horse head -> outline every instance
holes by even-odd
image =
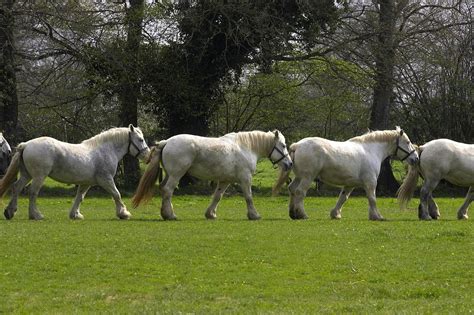
[[[12,153],[11,147],[4,137],[2,133],[0,133],[0,175],[6,174],[5,173],[6,169],[7,169],[11,159]]]
[[[269,155],[269,159],[270,159],[273,165],[278,165],[282,167],[285,171],[291,169],[293,165],[292,161],[286,146],[285,139],[283,135],[280,131],[276,130],[274,131],[275,139],[275,143]]]
[[[148,155],[150,154],[150,150],[145,140],[142,132],[141,129],[130,124],[129,127],[130,131],[129,132],[129,144],[128,149],[129,154],[140,159],[147,159]]]
[[[396,148],[394,156],[402,161],[406,161],[411,165],[417,164],[419,160],[419,156],[415,147],[411,142],[407,134],[397,125],[396,130],[399,134],[396,141]]]

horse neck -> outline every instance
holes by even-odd
[[[94,137],[83,142],[85,144],[89,146],[95,150],[107,151],[108,156],[113,155],[120,161],[128,152],[129,143],[128,136],[128,132],[126,137],[122,135],[118,136],[119,135],[112,136],[106,137],[108,136],[103,136],[101,140],[94,139]],[[120,137],[120,141],[116,140]]]
[[[363,147],[364,145],[372,155],[377,157],[380,161],[380,162],[384,160],[391,155],[392,155],[395,150],[396,144],[396,139],[388,139],[384,141],[375,141],[367,142],[363,143]]]
[[[269,154],[274,144],[274,134],[270,132],[268,133],[257,131],[259,132],[255,132],[243,133],[239,135],[239,141],[251,150],[258,158],[267,157]]]

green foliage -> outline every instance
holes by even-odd
[[[386,222],[371,222],[367,220],[367,202],[365,198],[351,198],[344,209],[342,221],[329,220],[328,213],[335,203],[335,198],[307,198],[309,221],[290,221],[287,212],[287,197],[269,198],[256,198],[255,205],[264,218],[256,223],[245,218],[245,202],[241,196],[223,198],[216,221],[205,221],[203,214],[209,202],[209,197],[182,196],[173,199],[179,222],[164,222],[159,219],[159,198],[155,198],[150,204],[134,211],[130,221],[115,220],[113,202],[108,198],[86,198],[82,210],[86,218],[83,222],[67,219],[70,198],[41,198],[38,204],[47,218],[41,222],[27,221],[26,198],[21,198],[17,215],[12,221],[0,220],[0,271],[0,313],[271,313],[472,313],[472,258],[473,221],[455,221],[455,210],[462,199],[437,199],[444,218],[436,222],[419,222],[414,211],[401,212],[393,199],[378,198],[379,209],[390,220]]]
[[[279,128],[291,142],[309,136],[320,136],[332,139],[346,139],[363,132],[367,124],[367,119],[370,108],[367,101],[371,92],[370,86],[372,82],[368,74],[360,70],[356,65],[337,59],[315,60],[303,62],[282,62],[276,63],[271,73],[262,73],[250,74],[243,83],[241,88],[229,87],[226,96],[226,103],[220,109],[215,118],[214,126],[214,133],[219,134],[232,131],[258,129],[265,130]]]

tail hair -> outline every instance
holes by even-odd
[[[419,164],[414,165],[408,165],[408,172],[402,184],[397,192],[397,199],[401,210],[405,210],[414,193],[416,189],[418,180],[420,173]],[[420,156],[422,151],[422,147],[414,146]]]
[[[138,186],[134,195],[132,198],[132,204],[135,209],[143,202],[148,202],[153,197],[154,193],[154,185],[161,173],[161,169],[160,165],[161,161],[161,153],[164,146],[157,145],[157,146],[152,147],[149,156],[147,163],[147,167],[140,179]]]
[[[285,182],[289,182],[290,180],[289,176],[291,172],[291,169],[285,170],[284,169],[280,167],[280,173],[278,178],[272,188],[272,196],[277,196],[280,192],[281,188]],[[290,153],[289,151],[290,156],[294,163],[294,148],[292,149],[293,146],[290,146]]]
[[[6,193],[12,184],[16,181],[18,172],[19,172],[24,147],[20,144],[17,149],[17,151],[14,155],[8,168],[4,176],[0,181],[0,198]]]

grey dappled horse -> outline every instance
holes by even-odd
[[[401,208],[406,208],[406,205],[413,195],[420,173],[424,181],[420,193],[419,218],[423,220],[439,219],[440,215],[439,209],[433,198],[432,193],[442,178],[451,183],[460,186],[469,187],[464,203],[459,209],[457,215],[458,219],[468,219],[468,209],[470,204],[474,199],[474,144],[466,144],[447,139],[437,139],[429,142],[421,146],[417,149],[420,157],[419,162],[415,165],[410,166],[406,177],[398,193],[398,198]]]
[[[172,195],[181,177],[187,173],[198,178],[218,182],[212,201],[205,214],[207,219],[215,219],[217,206],[230,183],[240,183],[247,205],[247,217],[251,220],[258,220],[260,216],[254,207],[251,189],[252,176],[256,170],[257,161],[263,157],[267,157],[275,164],[286,170],[291,169],[292,163],[287,150],[284,136],[277,130],[273,132],[252,131],[248,132],[230,133],[218,138],[196,136],[183,134],[172,137],[166,140],[160,141],[152,151],[149,164],[141,179],[136,192],[132,200],[134,207],[138,206],[141,202],[151,199],[153,195],[153,188],[162,164],[167,176],[160,184],[160,189],[162,198],[161,217],[166,220],[176,219],[171,202]]]
[[[114,182],[114,177],[119,161],[128,153],[141,159],[146,158],[150,151],[145,141],[141,130],[131,125],[127,128],[112,128],[78,144],[67,143],[48,137],[41,137],[19,144],[5,176],[0,182],[0,198],[12,185],[12,197],[4,213],[7,219],[12,219],[17,209],[18,195],[27,183],[31,181],[29,196],[29,219],[40,220],[43,216],[36,207],[36,200],[40,189],[47,176],[59,182],[78,185],[77,193],[69,215],[71,219],[83,219],[79,207],[89,188],[94,185],[99,185],[113,196],[115,203],[117,216],[121,219],[128,219],[131,215],[122,201],[121,196]],[[15,180],[19,171],[21,178]]]

